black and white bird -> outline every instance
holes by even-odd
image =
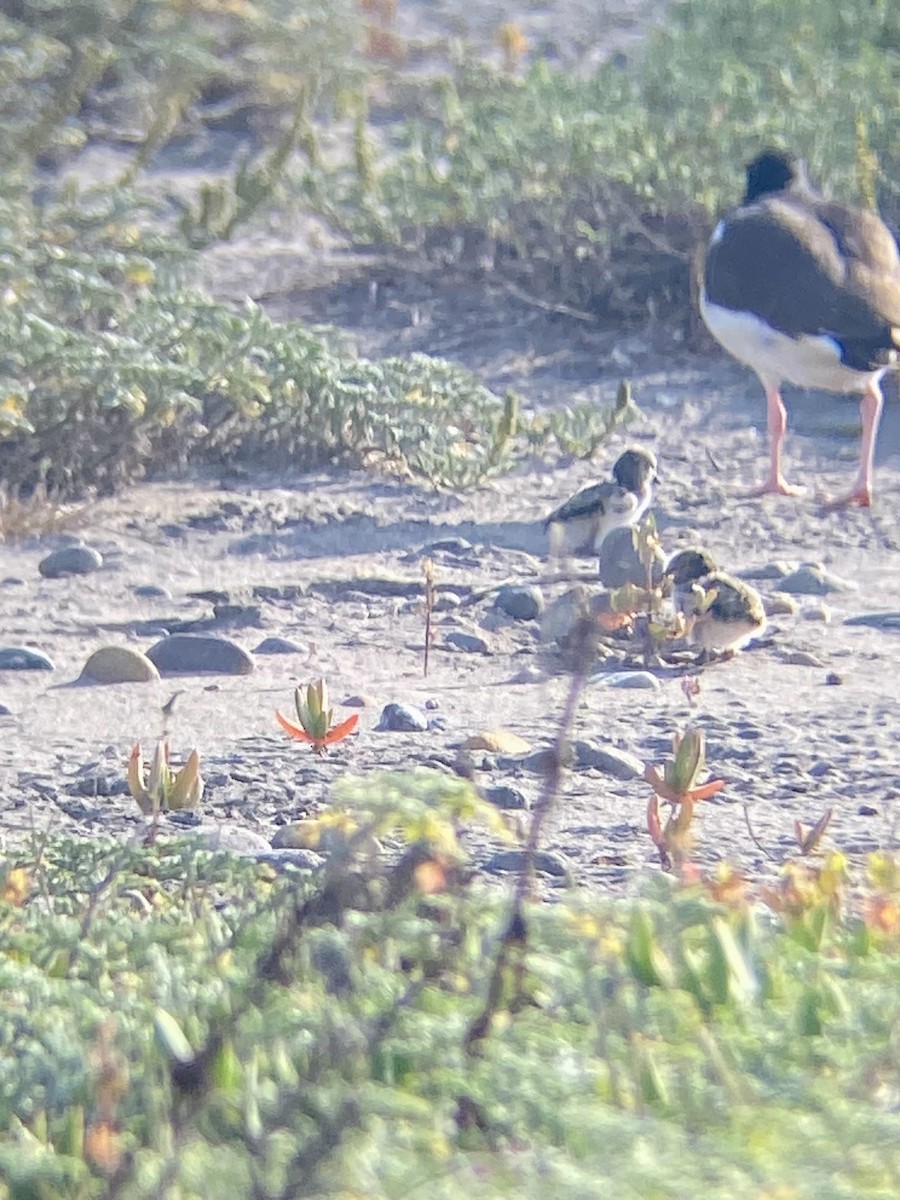
[[[676,610],[684,615],[690,640],[709,654],[732,654],[743,648],[754,637],[759,635],[766,627],[766,616],[761,596],[751,585],[719,569],[712,555],[703,548],[689,548],[675,553],[666,566],[665,576],[673,584],[673,602]]]
[[[656,457],[652,452],[640,449],[628,449],[613,464],[611,479],[584,488],[547,517],[543,528],[550,533],[551,547],[554,551],[566,550],[570,554],[596,554],[604,538],[613,529],[637,523],[650,505],[658,470]]]
[[[881,377],[900,361],[900,256],[894,236],[874,212],[824,200],[809,183],[804,164],[792,154],[770,150],[759,155],[747,168],[746,192],[740,207],[716,227],[708,249],[700,301],[701,315],[712,334],[732,356],[754,369],[767,397],[770,466],[767,480],[756,493],[798,494],[785,480],[780,460],[787,421],[780,388],[783,382],[861,396],[862,439],[858,475],[851,490],[827,506],[871,505],[873,455],[882,406]]]

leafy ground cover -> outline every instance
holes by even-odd
[[[0,1143],[0,1194],[10,1197],[238,1197],[480,1195],[686,1197],[727,1187],[735,1197],[879,1197],[894,1194],[899,1181],[895,1027],[898,1016],[898,869],[887,857],[872,859],[864,904],[850,903],[841,856],[789,868],[780,887],[755,898],[735,873],[679,886],[661,877],[639,902],[620,903],[576,893],[553,907],[526,905],[511,923],[509,902],[469,881],[455,830],[477,820],[498,821],[467,783],[425,773],[377,776],[347,784],[319,830],[330,859],[323,875],[239,863],[175,841],[142,848],[49,841],[6,865],[2,903],[0,1113],[7,1134]],[[375,833],[395,846],[391,866],[371,854]]]
[[[587,78],[532,55],[512,22],[503,27],[505,64],[488,68],[471,46],[455,72],[406,69],[407,55],[428,62],[429,47],[406,45],[393,29],[396,5],[182,5],[156,0],[148,5],[9,5],[2,16],[5,46],[0,104],[6,130],[0,216],[0,340],[0,475],[11,494],[44,483],[60,495],[91,486],[109,490],[145,469],[170,470],[188,459],[349,460],[390,464],[439,485],[465,487],[538,445],[555,446],[544,425],[515,440],[503,401],[453,365],[426,358],[369,363],[319,332],[211,302],[188,287],[196,247],[214,245],[290,206],[324,214],[359,241],[396,244],[444,268],[452,261],[512,281],[542,299],[617,322],[643,321],[652,313],[687,319],[693,266],[713,212],[737,193],[741,161],[764,140],[797,145],[824,182],[895,211],[898,150],[889,118],[898,81],[900,35],[892,6],[861,1],[821,14],[815,4],[679,4],[633,65],[613,60]],[[192,198],[160,196],[147,186],[161,157],[209,162],[210,146],[224,133],[232,149]],[[66,167],[85,146],[104,141],[135,146],[120,180],[82,190],[64,182]],[[579,447],[594,448],[604,429],[602,417]]]
[[[759,895],[734,874],[649,886],[643,900],[625,903],[574,894],[551,907],[525,906],[512,923],[508,902],[471,882],[455,839],[457,825],[488,815],[466,784],[423,775],[368,779],[343,794],[356,818],[330,811],[320,833],[329,864],[323,875],[239,863],[185,846],[46,842],[4,862],[0,922],[0,1194],[14,1198],[496,1195],[666,1197],[885,1197],[897,1194],[898,877],[890,859],[873,858],[869,878],[848,880],[841,857],[787,867],[781,886]],[[216,302],[189,286],[199,252],[292,206],[322,213],[359,242],[384,241],[441,267],[457,262],[528,288],[532,295],[619,323],[686,314],[695,254],[716,209],[738,193],[740,161],[764,140],[797,145],[825,183],[897,214],[898,147],[892,125],[900,43],[896,10],[888,3],[681,3],[632,64],[612,62],[589,78],[536,60],[509,27],[503,68],[487,68],[470,47],[453,77],[410,79],[389,6],[149,3],[3,6],[0,94],[5,129],[0,224],[0,469],[10,536],[35,517],[15,496],[69,495],[198,462],[353,460],[454,488],[474,483],[534,449],[594,450],[608,419],[584,410],[540,421],[456,366],[426,358],[365,361],[333,334]],[[240,148],[196,195],[176,202],[148,186],[160,156],[207,149],[224,130]],[[117,184],[76,190],[63,169],[96,140],[133,146],[132,163]],[[387,120],[390,93],[400,80],[407,111]],[[383,37],[364,32],[377,6]]]

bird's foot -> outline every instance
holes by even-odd
[[[807,487],[789,484],[779,475],[752,489],[748,494],[752,499],[771,494],[792,497],[799,497],[805,495]]]
[[[858,483],[851,491],[834,499],[824,501],[822,507],[823,512],[829,512],[841,510],[850,507],[870,508],[872,499],[870,486]]]

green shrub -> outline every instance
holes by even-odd
[[[789,145],[808,158],[815,178],[850,199],[867,197],[860,153],[873,152],[881,166],[879,198],[888,217],[900,218],[900,149],[892,122],[900,80],[900,27],[894,5],[860,0],[823,7],[815,0],[784,4],[777,0],[687,0],[671,7],[666,24],[650,36],[632,69],[611,62],[587,79],[537,60],[520,79],[476,65],[436,85],[427,114],[408,123],[403,149],[377,174],[377,187],[348,187],[343,207],[349,227],[445,258],[495,266],[543,296],[554,297],[607,318],[645,320],[648,311],[681,316],[690,298],[690,268],[695,248],[706,237],[714,213],[739,199],[744,163],[765,144]]]
[[[467,1034],[483,1009],[508,902],[467,882],[455,832],[485,810],[465,782],[425,773],[371,777],[346,789],[322,826],[330,865],[318,874],[268,869],[174,843],[147,849],[54,842],[5,871],[0,923],[0,1196],[60,1200],[111,1194],[131,1198],[397,1197],[619,1196],[685,1198],[727,1191],[737,1199],[893,1196],[900,1184],[894,1031],[900,1012],[896,869],[883,859],[872,873],[893,887],[867,915],[840,918],[834,902],[844,869],[838,857],[786,880],[774,912],[747,904],[736,876],[705,889],[658,879],[641,900],[624,903],[574,893],[554,906],[529,905],[485,1036],[473,1047]],[[371,833],[390,834],[417,838],[390,866],[373,851]]]
[[[422,355],[373,361],[354,356],[337,338],[295,322],[277,323],[252,304],[237,311],[184,286],[192,257],[180,241],[138,229],[140,205],[123,190],[101,189],[38,208],[21,192],[0,202],[0,338],[6,349],[0,360],[0,477],[10,492],[42,485],[58,495],[76,493],[86,485],[108,491],[150,468],[170,471],[197,460],[222,464],[263,460],[269,467],[307,465],[338,459],[404,473],[440,486],[467,486],[510,464],[533,443],[565,438],[565,429],[524,423],[517,437],[517,409],[512,398],[497,397],[465,369]],[[594,405],[573,411],[572,430],[588,449],[603,436],[604,416]]]

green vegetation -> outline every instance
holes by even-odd
[[[900,25],[893,5],[862,0],[824,9],[810,0],[786,6],[776,0],[681,2],[630,69],[612,62],[588,79],[537,61],[517,76],[523,47],[513,24],[504,27],[505,70],[483,67],[475,46],[454,77],[405,72],[390,5],[208,1],[199,7],[163,0],[69,4],[18,0],[0,13],[0,109],[4,122],[0,202],[0,479],[6,495],[28,494],[43,484],[59,497],[78,493],[85,485],[108,490],[146,469],[171,470],[198,458],[220,463],[263,456],[270,465],[347,458],[451,487],[471,485],[536,447],[590,453],[604,434],[586,410],[510,427],[508,404],[460,368],[428,358],[368,362],[323,333],[215,303],[185,285],[195,271],[194,253],[292,206],[322,213],[358,238],[392,242],[445,268],[448,262],[506,279],[538,298],[619,322],[686,314],[694,255],[715,210],[737,194],[741,161],[764,141],[797,145],[825,183],[899,213],[900,154],[890,121],[900,77]],[[234,138],[229,163],[186,197],[147,196],[145,168],[163,155],[202,166],[223,133]],[[117,182],[79,189],[56,173],[98,140],[133,148]],[[398,119],[395,96],[402,96],[409,116]]]
[[[735,202],[743,185],[743,165],[764,144],[794,147],[808,159],[815,177],[847,198],[878,199],[888,217],[900,220],[900,152],[893,121],[900,78],[900,23],[895,5],[867,0],[824,6],[810,0],[785,5],[778,0],[690,0],[672,5],[665,26],[652,36],[632,70],[612,62],[587,79],[537,60],[520,78],[473,65],[435,87],[430,109],[407,127],[405,149],[378,177],[379,192],[352,193],[351,209],[363,211],[361,228],[415,247],[433,245],[442,256],[474,242],[482,259],[488,246],[498,268],[540,294],[617,321],[645,319],[650,312],[682,317],[690,300],[690,267],[696,248],[708,235],[712,213]]]
[[[100,1197],[194,1198],[487,1196],[685,1198],[728,1191],[736,1200],[885,1197],[900,1188],[895,1027],[900,1015],[900,958],[896,955],[900,874],[888,859],[873,860],[864,913],[843,911],[844,865],[839,856],[789,870],[764,909],[750,902],[745,882],[725,872],[712,883],[680,886],[661,876],[640,902],[621,903],[575,894],[554,906],[526,905],[505,959],[498,992],[488,996],[509,903],[469,883],[455,833],[461,822],[498,821],[465,783],[426,773],[372,777],[344,787],[341,804],[318,822],[328,864],[320,874],[243,864],[175,842],[142,849],[51,842],[7,867],[0,911],[0,1041],[0,1195],[10,1200]],[[373,835],[395,837],[406,834],[392,867],[373,855]]]
[[[320,873],[240,863],[175,842],[137,848],[48,842],[2,864],[0,883],[0,1200],[181,1200],[496,1196],[665,1200],[726,1194],[737,1200],[873,1200],[900,1192],[897,1038],[900,998],[900,870],[880,857],[850,890],[841,858],[787,866],[778,887],[756,893],[733,873],[681,885],[661,877],[634,903],[574,895],[517,909],[473,883],[456,835],[476,819],[502,837],[496,817],[461,780],[420,773],[345,783],[341,801],[302,832],[326,857]],[[900,151],[891,121],[900,79],[900,26],[895,5],[869,0],[824,7],[812,0],[682,0],[630,69],[612,63],[587,80],[537,61],[518,76],[519,43],[510,28],[503,72],[481,66],[476,46],[454,78],[406,77],[401,62],[367,60],[356,5],[275,0],[11,2],[0,5],[0,534],[41,523],[32,505],[195,463],[352,461],[453,488],[474,484],[536,449],[592,454],[613,423],[632,414],[626,386],[614,411],[529,414],[458,366],[422,356],[373,362],[356,356],[338,335],[214,301],[191,285],[201,251],[294,206],[324,214],[359,240],[376,238],[423,258],[504,278],[537,299],[623,322],[686,314],[695,252],[717,208],[739,192],[741,161],[767,140],[797,146],[825,184],[899,214]],[[145,171],[162,154],[204,157],[223,130],[241,144],[224,171],[179,200],[159,197]],[[649,809],[649,829],[668,858],[683,861],[697,787],[665,775],[674,822]],[[132,147],[118,181],[80,188],[64,172],[95,141]],[[409,116],[385,122],[386,95],[401,84]],[[824,824],[797,838],[811,855]]]

